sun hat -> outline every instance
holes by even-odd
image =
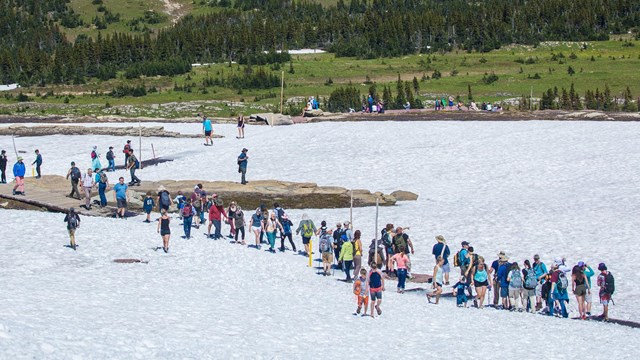
[[[162,185],[161,184],[158,188],[158,191],[164,191],[167,189]]]
[[[23,160],[23,157],[19,156],[18,156],[17,160],[19,161]]]
[[[509,260],[509,257],[507,256],[503,253],[499,255],[499,260],[501,261],[505,261],[505,262]]]
[[[445,242],[445,238],[441,235],[439,235],[434,238],[439,242]]]

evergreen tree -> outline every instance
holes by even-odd
[[[402,80],[401,79],[400,74],[398,74],[398,76],[396,84],[396,93],[395,104],[394,108],[397,109],[402,109],[406,102],[405,91],[404,85]]]
[[[382,100],[385,107],[386,108],[393,109],[394,107],[394,100],[390,89],[388,86],[384,86],[383,89],[383,96]]]

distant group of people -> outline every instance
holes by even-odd
[[[448,99],[444,97],[440,99],[438,97],[434,103],[434,108],[436,111],[445,110],[455,110],[462,111],[466,106],[466,110],[471,111],[485,111],[498,112],[502,111],[502,106],[499,104],[492,104],[489,102],[483,102],[480,108],[477,105],[475,101],[471,100],[467,106],[461,101],[456,102],[452,95]]]

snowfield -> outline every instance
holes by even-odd
[[[221,241],[206,240],[202,229],[193,231],[191,240],[181,239],[182,227],[173,219],[170,254],[153,250],[162,243],[155,224],[143,224],[140,217],[123,220],[84,217],[77,233],[78,252],[62,247],[69,242],[62,214],[0,210],[0,358],[74,359],[101,358],[335,358],[339,356],[424,358],[443,357],[454,359],[476,357],[635,359],[640,355],[636,342],[639,330],[615,325],[485,309],[457,309],[453,299],[445,299],[437,306],[428,304],[423,293],[395,294],[395,283],[388,282],[382,305],[383,315],[375,319],[352,316],[356,306],[350,286],[341,282],[345,275],[337,270],[334,277],[321,277],[308,267],[306,258],[289,252],[274,254]],[[612,318],[640,321],[640,289],[633,285],[637,271],[631,254],[640,233],[640,123],[624,122],[364,122],[360,123],[319,123],[283,127],[247,126],[245,139],[237,139],[234,125],[215,125],[214,131],[227,137],[214,140],[214,147],[204,147],[199,139],[143,138],[142,158],[150,158],[152,142],[157,155],[175,159],[137,172],[142,181],[168,179],[239,180],[235,160],[243,147],[249,148],[248,180],[279,179],[391,192],[400,189],[419,193],[419,200],[380,209],[379,228],[388,223],[408,227],[417,253],[412,256],[413,272],[431,272],[435,262],[431,252],[435,234],[443,234],[454,253],[465,239],[490,263],[501,249],[518,263],[538,252],[548,267],[557,256],[565,256],[571,266],[581,259],[595,268],[604,261],[616,278],[615,305],[609,310]],[[72,159],[83,169],[89,166],[91,146],[97,145],[103,157],[109,145],[116,147],[117,163],[122,163],[123,136],[52,136],[15,139],[28,165],[33,161],[33,149],[39,148],[44,157],[43,173],[65,175]],[[325,218],[330,225],[349,219],[349,209],[287,211],[296,225],[304,211],[317,223]],[[354,228],[362,231],[366,245],[374,236],[375,208],[356,208],[353,213]],[[168,130],[197,133],[199,124],[161,124]],[[9,151],[11,168],[15,158],[10,137],[0,137],[0,147]],[[115,264],[114,258],[140,258],[149,264]],[[575,298],[570,294],[570,316],[578,316]],[[599,314],[602,306],[594,304],[593,313]],[[137,154],[138,138],[132,138]],[[124,173],[110,174],[111,180]]]

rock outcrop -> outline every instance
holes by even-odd
[[[413,193],[408,191],[398,190],[393,192],[392,191],[391,195],[396,198],[397,201],[416,201],[418,198],[418,194]]]
[[[132,126],[126,127],[91,127],[70,125],[34,126],[13,125],[6,127],[0,127],[0,135],[31,136],[43,136],[59,134],[64,135],[100,135],[123,136],[139,136],[140,134],[144,137],[161,137],[184,138],[197,138],[203,136],[198,134],[184,134],[171,131],[167,131],[161,126],[143,127],[141,128]],[[214,134],[213,137],[221,138],[223,136]]]
[[[259,114],[254,114],[249,117],[249,120],[253,120],[253,121],[265,123],[272,126],[289,125],[293,125],[294,123],[292,118],[288,115],[277,114],[271,113],[261,113]]]

